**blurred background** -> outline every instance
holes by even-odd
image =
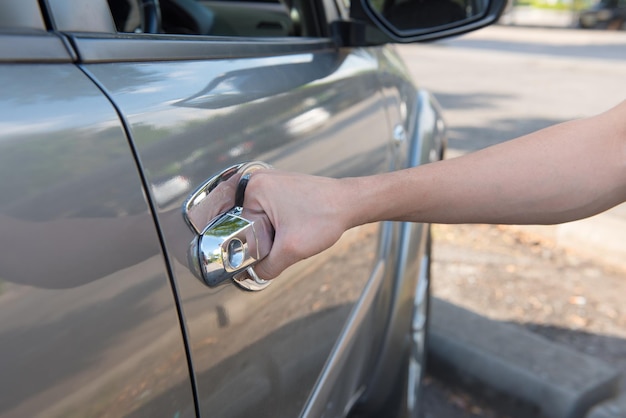
[[[603,29],[616,30],[625,30],[626,1],[622,0],[510,0],[500,23],[508,24],[537,25]]]
[[[626,99],[626,0],[514,0],[496,25],[459,37],[433,43],[398,47],[417,83],[435,94],[443,109],[448,123],[448,159],[558,123],[599,113]],[[433,290],[435,297],[488,319],[529,332],[544,339],[595,359],[626,376],[626,214],[626,206],[622,205],[608,212],[586,220],[558,226],[526,227],[474,225],[434,226]],[[426,417],[498,417],[541,416],[540,412],[523,408],[493,387],[481,388],[431,368],[426,387]],[[626,417],[626,396],[622,395],[588,413],[589,417]]]

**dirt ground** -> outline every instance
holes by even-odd
[[[548,339],[607,362],[626,375],[626,260],[623,266],[609,266],[580,252],[558,248],[550,240],[507,226],[471,225],[436,225],[433,229],[434,242],[433,289],[434,295],[492,319],[517,324]],[[515,416],[510,403],[504,402],[504,407],[496,407],[497,400],[480,392],[468,393],[467,388],[458,387],[431,375],[426,382],[426,417],[444,416],[452,418],[469,417],[504,417]],[[451,409],[437,412],[433,396],[446,398]]]

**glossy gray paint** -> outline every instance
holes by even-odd
[[[421,226],[373,225],[351,231],[331,250],[295,266],[264,291],[254,295],[229,286],[208,290],[190,273],[186,252],[192,236],[181,216],[180,206],[189,191],[230,164],[259,158],[285,169],[332,176],[366,175],[416,163],[413,150],[437,148],[436,135],[417,135],[433,131],[433,122],[420,117],[416,90],[388,48],[336,49],[329,39],[299,38],[264,40],[178,36],[54,35],[36,33],[0,50],[0,61],[42,62],[79,60],[93,84],[71,65],[6,66],[15,70],[0,74],[0,80],[16,80],[13,92],[0,100],[6,126],[20,129],[4,130],[6,168],[23,182],[10,193],[2,193],[12,201],[27,201],[0,221],[6,237],[13,239],[3,262],[9,299],[0,292],[0,313],[9,338],[0,344],[2,357],[18,360],[7,369],[11,376],[20,374],[19,384],[0,399],[0,416],[46,415],[85,416],[101,413],[129,416],[194,416],[190,380],[173,298],[181,296],[184,332],[188,339],[201,416],[344,416],[360,397],[373,406],[369,392],[385,397],[402,371],[406,332],[400,319],[411,302],[423,242]],[[35,105],[13,107],[17,97],[39,103],[60,124],[40,127]],[[411,139],[400,145],[390,140],[395,125],[402,124]],[[14,307],[15,294],[27,283],[38,291]],[[53,0],[61,9],[77,11],[61,20],[71,30],[80,11]],[[25,144],[46,144],[33,157]],[[121,121],[96,84],[108,95],[122,116]],[[42,174],[53,187],[34,187]],[[156,209],[159,230],[155,229],[148,207]],[[163,265],[159,236],[168,251]],[[68,175],[57,178],[59,167],[69,167]],[[132,135],[132,148],[127,145],[124,128]],[[19,196],[24,190],[33,195],[31,200]],[[168,282],[167,271],[173,272],[173,288]],[[143,194],[139,165],[146,180]],[[70,105],[57,103],[68,94]]]
[[[192,394],[183,342],[170,285],[153,221],[146,203],[136,165],[120,122],[110,103],[84,74],[73,64],[0,64],[0,78],[3,89],[0,106],[0,237],[2,250],[0,254],[0,417],[75,417],[98,416],[104,413],[119,416],[187,416],[194,414]]]
[[[376,358],[376,365],[370,378],[372,382],[363,393],[356,408],[363,411],[376,411],[394,404],[398,404],[407,409],[420,408],[420,404],[410,405],[411,401],[406,398],[408,391],[412,390],[411,385],[406,379],[407,364],[397,362],[399,358],[406,360],[406,352],[412,350],[411,340],[406,337],[406,331],[415,314],[414,298],[420,279],[430,279],[429,275],[423,273],[422,269],[430,267],[422,265],[429,255],[428,241],[429,237],[429,225],[405,222],[399,224],[399,247],[394,265],[397,269],[395,278],[388,283],[391,296],[390,309],[385,318],[383,345],[380,353]],[[395,67],[392,72],[382,72],[385,95],[390,102],[398,104],[390,106],[390,119],[396,123],[406,126],[408,140],[406,146],[400,153],[407,167],[425,164],[442,158],[446,144],[446,135],[439,105],[431,94],[424,90],[414,90],[401,67]],[[391,386],[388,390],[381,390],[381,386],[375,382],[389,382]]]
[[[1,34],[2,38],[2,42],[0,42],[0,63],[53,63],[72,62],[75,58],[72,52],[62,38],[56,35],[43,32],[35,32],[37,33],[21,34],[12,33],[10,34]]]
[[[329,415],[341,414],[367,376],[367,365],[376,351],[375,336],[383,331],[375,328],[373,307],[382,282],[391,278],[391,269],[386,259],[389,249],[377,248],[381,227],[374,225],[352,231],[333,249],[298,265],[261,292],[248,294],[231,285],[209,290],[191,273],[186,255],[192,236],[180,213],[181,204],[194,188],[226,167],[243,161],[262,160],[277,168],[337,177],[381,172],[392,168],[392,144],[377,72],[379,64],[376,54],[368,50],[338,51],[324,47],[298,53],[225,60],[183,61],[144,63],[87,64],[84,68],[102,85],[125,116],[147,177],[169,254],[169,260],[180,293],[198,387],[200,409],[203,416],[294,416],[301,412],[332,352],[344,358],[331,381],[325,381],[326,392],[322,398],[312,398],[309,403],[342,408]],[[360,305],[358,326],[346,326],[368,282],[374,283],[366,305]],[[346,332],[351,338],[332,346]]]

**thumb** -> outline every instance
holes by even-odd
[[[297,243],[293,243],[289,244],[288,240],[284,239],[281,235],[279,231],[277,231],[272,247],[268,255],[257,263],[253,268],[259,277],[265,280],[270,280],[275,278],[290,266],[307,257],[305,255],[296,250],[299,247]]]
[[[259,277],[264,280],[272,280],[282,273],[290,264],[281,255],[275,244],[268,255],[257,263],[254,267],[254,270]]]
[[[283,268],[276,265],[276,263],[269,259],[270,255],[267,256],[267,257],[260,261],[253,267],[255,272],[260,279],[267,280],[271,280],[275,278],[282,272]]]

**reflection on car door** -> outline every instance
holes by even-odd
[[[154,222],[145,200],[137,166],[119,118],[110,102],[85,74],[77,68],[60,38],[46,32],[40,19],[37,29],[38,1],[6,2],[0,7],[0,14],[17,16],[10,31],[0,32],[0,43],[8,46],[0,49],[0,196],[0,417],[176,416],[187,417],[195,415],[193,394],[181,329]],[[18,18],[23,17],[29,25],[26,36]]]
[[[124,49],[124,40],[98,40],[76,37],[75,42],[87,62],[91,55],[109,63],[85,63],[84,69],[103,86],[125,117],[147,179],[167,249],[168,258],[179,292],[188,333],[201,412],[206,416],[296,416],[302,410],[368,282],[379,281],[384,274],[382,250],[377,247],[382,230],[378,223],[350,231],[330,250],[294,266],[261,292],[244,292],[232,284],[210,289],[193,276],[186,253],[194,236],[181,216],[181,206],[187,196],[207,179],[233,164],[260,159],[280,169],[337,177],[363,175],[389,170],[391,163],[389,136],[377,74],[377,58],[366,49],[338,50],[325,39],[225,40],[180,37],[176,42],[155,38],[137,41],[138,62],[128,63],[104,52]],[[344,357],[333,365],[354,372],[341,374],[341,384],[327,377],[324,383],[337,383],[349,398],[362,377],[363,367],[375,346],[368,343],[356,347],[350,339],[340,347]],[[228,47],[228,59],[219,53]]]

